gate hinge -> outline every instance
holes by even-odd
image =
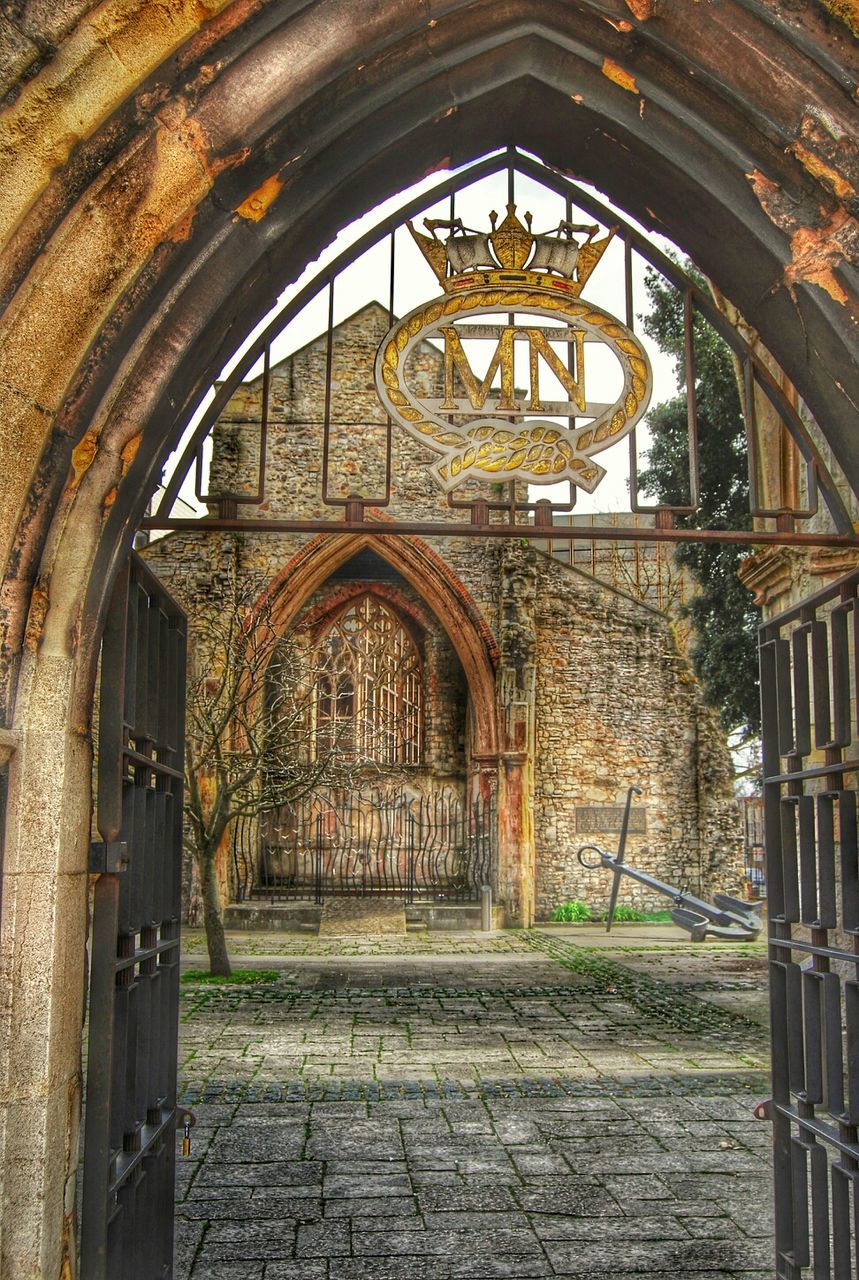
[[[125,871],[129,863],[128,846],[126,841],[111,841],[109,842],[91,842],[89,860],[89,874],[96,874],[107,873],[111,874]]]

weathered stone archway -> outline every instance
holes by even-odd
[[[322,536],[307,544],[281,571],[267,589],[273,600],[272,621],[281,633],[286,631],[314,591],[326,581],[337,568],[366,547],[371,547],[410,583],[436,616],[448,635],[462,663],[471,694],[475,724],[475,750],[477,755],[491,759],[499,750],[496,716],[494,667],[498,658],[498,645],[463,584],[454,581],[446,565],[426,543],[417,538],[373,537],[367,533],[332,537]]]
[[[219,0],[167,4],[67,2],[43,31],[5,17],[12,101],[0,119],[0,159],[6,176],[0,276],[8,305],[0,329],[0,372],[6,423],[0,448],[5,704],[12,758],[3,893],[3,1079],[8,1098],[1,1259],[8,1273],[57,1277],[67,1240],[75,1150],[88,824],[89,716],[100,623],[113,572],[191,405],[238,339],[346,221],[427,171],[514,141],[596,184],[636,217],[677,240],[754,325],[809,403],[851,483],[859,488],[856,254],[856,156],[852,136],[859,63],[851,33],[820,0],[785,16],[781,4],[729,0],[715,8],[646,0],[470,0],[420,6],[395,1],[321,0],[301,7]]]

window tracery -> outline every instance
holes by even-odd
[[[418,764],[421,757],[423,698],[420,660],[414,641],[397,617],[374,596],[367,594],[336,617],[320,641],[316,701],[316,734],[318,750],[338,750],[349,756],[388,765]]]

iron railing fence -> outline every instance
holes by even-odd
[[[859,907],[859,814],[857,810],[857,775],[859,771],[859,704],[856,697],[859,668],[859,573],[853,573],[764,624],[760,632],[765,833],[769,928],[774,1141],[777,1280],[854,1280],[859,1272]]]
[[[428,899],[454,902],[477,901],[482,885],[491,884],[495,858],[496,808],[492,797],[467,801],[450,787],[426,793],[372,788],[363,791],[321,794],[234,824],[232,848],[237,897],[323,901],[326,896],[379,894],[401,897],[408,902]]]

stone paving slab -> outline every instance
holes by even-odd
[[[561,936],[516,935],[514,947],[497,947],[493,935],[462,937],[458,952],[448,938],[425,962],[413,948],[380,954],[376,940],[348,939],[351,956],[295,950],[274,985],[183,989],[182,1089],[198,1115],[190,1159],[178,1161],[177,1280],[441,1280],[554,1276],[600,1280],[771,1280],[770,1131],[749,1115],[765,1084],[765,1030],[759,1022],[701,999],[656,959],[643,968],[627,966],[625,953],[575,947]],[[719,984],[695,959],[700,984]]]
[[[474,955],[485,957],[495,954],[529,955],[531,948],[527,932],[520,930],[506,930],[484,933],[475,931],[453,932],[410,932],[402,937],[357,936],[353,938],[321,939],[313,932],[308,935],[258,931],[247,932],[231,931],[229,935],[229,949],[232,959],[307,955],[319,957],[328,955],[340,958],[352,955],[413,956]],[[202,929],[183,928],[182,949],[189,965],[198,963],[194,958],[206,953],[205,933]]]
[[[327,897],[323,904],[319,924],[319,938],[323,939],[353,936],[406,936],[405,905],[403,901],[385,898],[355,896]]]

